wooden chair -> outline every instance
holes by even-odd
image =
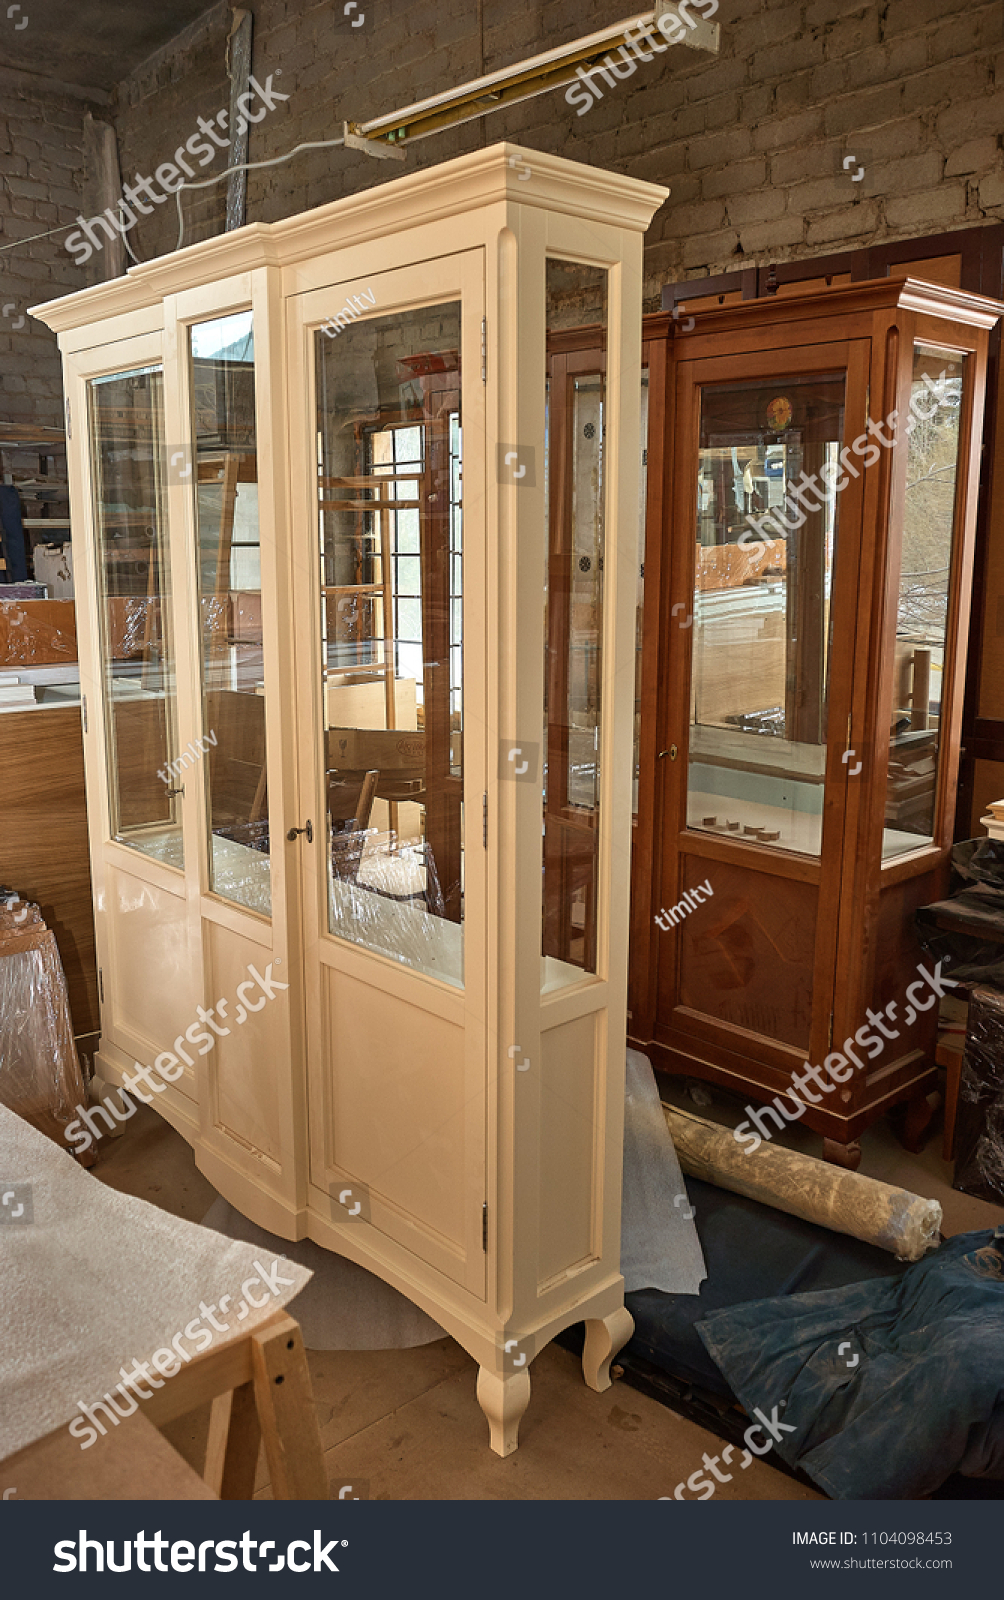
[[[328,772],[328,810],[331,821],[332,866],[336,876],[353,882],[357,878],[374,801],[381,773],[374,769],[365,772],[360,779],[335,771]]]

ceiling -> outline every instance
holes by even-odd
[[[110,92],[117,84],[209,8],[206,0],[73,0],[22,0],[19,9],[4,2],[0,7],[0,67],[22,71],[60,82]],[[27,26],[18,27],[27,17]]]

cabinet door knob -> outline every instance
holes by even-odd
[[[308,843],[313,843],[313,835],[312,822],[309,818],[304,828],[291,827],[287,833],[287,840],[291,842],[295,841],[298,835],[305,834]]]

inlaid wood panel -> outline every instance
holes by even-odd
[[[800,1048],[808,1049],[812,1015],[813,979],[818,891],[813,884],[752,873],[748,868],[687,856],[682,887],[688,891],[710,882],[712,895],[687,914],[661,934],[660,972],[671,973],[674,953],[679,961],[679,1001],[687,1009]],[[686,901],[675,902],[686,911]]]

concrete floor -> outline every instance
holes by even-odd
[[[394,1499],[659,1499],[702,1467],[702,1456],[720,1457],[722,1440],[620,1382],[600,1396],[585,1387],[578,1359],[558,1346],[548,1346],[532,1363],[532,1399],[520,1427],[520,1449],[504,1462],[489,1450],[486,1423],[475,1398],[476,1365],[453,1339],[447,1337],[407,1351],[308,1351],[314,1396],[333,1496],[350,1484],[353,1497]],[[217,1194],[196,1168],[190,1146],[151,1109],[140,1107],[117,1140],[102,1140],[92,1175],[116,1189],[139,1197],[188,1220],[201,1221]],[[716,1489],[718,1499],[805,1500],[821,1498],[759,1459]],[[164,1432],[194,1462],[204,1435],[205,1417],[184,1420]],[[264,1455],[259,1460],[256,1497],[270,1498]]]

